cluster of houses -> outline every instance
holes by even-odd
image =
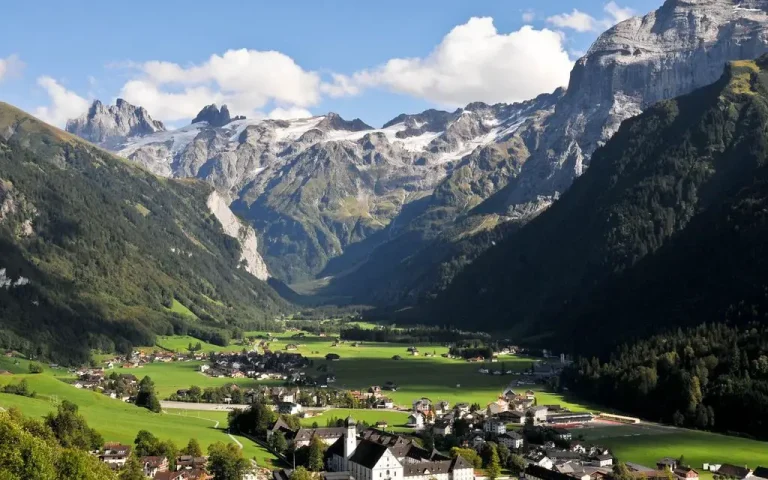
[[[156,480],[207,480],[215,478],[206,470],[207,464],[207,457],[196,457],[189,455],[181,455],[175,458],[175,469],[171,469],[169,459],[163,456],[144,456],[139,458],[145,477]],[[132,450],[131,446],[117,443],[106,443],[100,451],[94,453],[103,462],[107,464],[114,470],[120,470],[128,460]]]
[[[255,351],[236,353],[219,353],[210,355],[210,364],[200,365],[200,371],[212,377],[249,378],[260,379],[274,379],[291,381],[303,376],[302,369],[309,365],[309,359],[298,353],[291,352],[287,345],[284,351],[273,351],[266,347],[262,347],[262,353]]]
[[[280,420],[273,426],[270,434],[281,431],[291,437],[295,447],[308,445],[313,437],[320,438],[328,447],[324,455],[325,472],[320,475],[326,480],[474,480],[474,470],[471,464],[461,457],[452,458],[444,455],[434,449],[430,451],[421,447],[412,439],[375,429],[369,429],[359,432],[355,420],[348,416],[343,427],[335,428],[301,429],[292,433]],[[291,470],[276,470],[273,475],[275,480],[288,480],[291,474]]]
[[[89,368],[75,371],[78,378],[72,385],[79,389],[88,389],[103,393],[104,395],[127,402],[133,402],[138,391],[138,384],[139,380],[135,375],[128,373],[118,373],[115,371],[106,371],[101,368]]]

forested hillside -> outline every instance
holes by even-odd
[[[625,122],[613,139],[595,153],[590,168],[550,209],[483,255],[460,275],[435,304],[432,314],[437,322],[513,331],[549,343],[556,341],[577,352],[607,352],[618,340],[646,336],[658,330],[679,325],[697,325],[704,322],[764,320],[768,282],[765,249],[768,191],[766,161],[768,157],[768,117],[767,58],[756,61],[731,63],[720,81],[686,96],[657,104],[641,115]]]
[[[88,358],[90,348],[125,351],[135,345],[154,344],[154,333],[189,333],[222,344],[239,328],[264,328],[276,315],[287,310],[287,304],[266,284],[238,267],[239,247],[237,240],[227,236],[205,205],[212,188],[198,181],[176,181],[156,177],[140,168],[47,125],[6,104],[0,103],[0,349],[13,349],[63,362],[81,362]]]
[[[764,413],[768,407],[768,331],[765,324],[754,323],[740,328],[721,324],[702,326],[655,336],[617,350],[608,362],[584,358],[565,371],[562,378],[563,386],[585,398],[651,419],[692,427],[730,432],[743,432],[759,438],[766,438],[766,417]]]

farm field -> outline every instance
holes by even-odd
[[[157,414],[136,406],[112,399],[95,392],[77,389],[47,374],[25,375],[8,375],[0,377],[0,384],[5,384],[26,378],[32,390],[37,392],[39,398],[30,398],[7,394],[0,394],[0,405],[4,408],[16,407],[26,414],[32,416],[42,416],[55,409],[55,404],[65,399],[77,404],[90,425],[101,433],[106,441],[116,441],[131,444],[139,430],[146,429],[162,439],[171,439],[181,447],[185,445],[191,437],[197,438],[204,448],[217,441],[228,442],[232,441],[223,430],[226,426],[216,411],[211,415],[204,414],[184,416],[168,414]],[[244,453],[249,457],[256,457],[260,465],[269,467],[273,465],[274,457],[255,443],[243,437],[237,437],[244,447]],[[215,428],[216,421],[220,422],[219,428]]]
[[[479,374],[477,370],[484,364],[444,358],[439,355],[448,352],[447,346],[417,345],[421,356],[411,356],[407,351],[409,345],[403,344],[358,342],[358,346],[352,346],[352,342],[341,343],[332,348],[333,338],[306,335],[301,338],[291,338],[291,334],[276,335],[269,345],[271,350],[283,350],[287,344],[298,345],[297,352],[313,360],[314,364],[306,373],[317,376],[324,367],[337,376],[334,388],[363,389],[373,385],[382,385],[390,380],[400,386],[396,392],[387,392],[397,405],[410,406],[414,399],[424,396],[434,400],[447,400],[453,404],[461,402],[486,404],[496,399],[503,388],[515,377],[503,375],[496,376]],[[520,371],[530,367],[532,359],[511,356],[507,356],[492,364],[493,368]],[[340,355],[339,361],[328,361],[324,358],[329,352]],[[434,354],[434,357],[424,357],[424,353]],[[401,360],[392,360],[395,355],[401,356]],[[259,334],[264,332],[249,332],[249,334]]]
[[[325,427],[328,420],[335,418],[344,418],[351,416],[358,421],[364,421],[373,427],[377,421],[384,421],[388,423],[387,431],[404,432],[412,432],[411,428],[405,426],[407,421],[408,413],[365,409],[330,409],[317,416],[303,418],[301,422],[303,426],[312,426],[316,421],[319,427]]]
[[[132,369],[114,368],[117,373],[131,373],[140,378],[148,376],[154,381],[159,397],[163,400],[180,389],[185,389],[195,384],[201,388],[221,386],[233,383],[246,388],[252,388],[260,384],[267,385],[275,382],[262,381],[246,378],[216,378],[200,373],[199,366],[206,362],[196,361],[177,361],[179,362],[157,363],[147,364],[139,368]]]
[[[184,353],[188,353],[188,347],[190,343],[194,345],[200,342],[203,353],[214,352],[232,352],[241,351],[243,347],[242,345],[231,344],[225,347],[209,343],[190,336],[158,336],[156,341],[157,347],[172,351]],[[151,349],[155,347],[139,347],[144,350]]]
[[[574,435],[583,435],[585,439],[609,447],[618,458],[652,467],[658,459],[667,456],[678,457],[684,454],[686,461],[702,473],[702,478],[711,478],[711,474],[701,471],[702,463],[729,463],[737,465],[749,465],[752,469],[759,465],[768,464],[768,443],[747,439],[654,424],[643,423],[638,425],[618,425],[591,427],[571,430]]]

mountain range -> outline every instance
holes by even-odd
[[[433,298],[480,253],[545,210],[588,168],[593,152],[611,138],[623,120],[635,116],[656,102],[685,94],[717,80],[728,60],[752,59],[767,51],[768,3],[764,0],[668,0],[657,11],[622,22],[603,33],[574,67],[568,87],[515,105],[473,103],[452,112],[434,110],[398,116],[377,129],[358,119],[346,120],[335,114],[292,120],[232,119],[226,107],[206,106],[189,126],[168,132],[142,109],[119,100],[115,107],[105,108],[97,101],[85,115],[68,123],[67,130],[138,163],[157,174],[175,178],[196,177],[212,184],[235,213],[255,227],[260,252],[270,273],[302,291],[313,292],[337,302],[369,303],[381,306],[421,303]]]

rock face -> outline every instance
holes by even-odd
[[[129,138],[133,137],[149,135],[153,133],[166,131],[165,126],[159,121],[153,120],[146,110],[142,107],[134,106],[122,99],[117,99],[116,105],[104,105],[99,100],[94,101],[88,111],[80,117],[67,122],[66,131],[79,136],[91,142],[105,147],[114,149]]]
[[[378,130],[357,119],[347,121],[335,113],[309,118],[290,120],[230,120],[227,108],[205,107],[192,124],[171,132],[164,131],[130,139],[111,149],[160,175],[174,177],[198,177],[214,185],[221,196],[231,202],[233,210],[251,222],[262,239],[262,252],[273,274],[289,281],[307,279],[322,271],[330,259],[340,256],[351,246],[383,230],[403,212],[403,207],[417,200],[424,201],[440,185],[450,179],[457,167],[462,167],[462,185],[469,182],[474,185],[458,196],[450,194],[428,204],[436,209],[444,201],[452,203],[450,215],[444,215],[445,221],[473,206],[506,183],[508,170],[496,168],[514,133],[536,111],[553,105],[559,95],[544,95],[532,101],[513,105],[473,104],[453,112],[428,111],[418,115],[401,115]],[[428,221],[432,228],[442,221]],[[400,225],[405,227],[411,220],[403,220]]]
[[[491,200],[487,210],[517,218],[525,218],[547,206],[570,186],[574,178],[580,175],[588,165],[592,153],[615,133],[622,121],[638,114],[654,103],[687,93],[718,80],[728,60],[753,59],[768,51],[768,0],[667,0],[659,9],[644,16],[628,19],[603,33],[573,68],[567,92],[545,123],[540,145],[532,153],[518,178]]]
[[[192,124],[200,122],[207,122],[210,127],[220,127],[226,125],[232,120],[227,106],[223,105],[220,110],[218,108],[214,103],[203,108],[192,121]]]
[[[236,216],[232,212],[224,199],[215,190],[209,197],[207,203],[208,208],[222,225],[224,232],[231,237],[238,239],[240,243],[242,252],[240,260],[244,266],[245,270],[261,280],[266,281],[270,276],[266,265],[262,257],[258,252],[258,246],[256,232],[251,226],[245,224]]]

